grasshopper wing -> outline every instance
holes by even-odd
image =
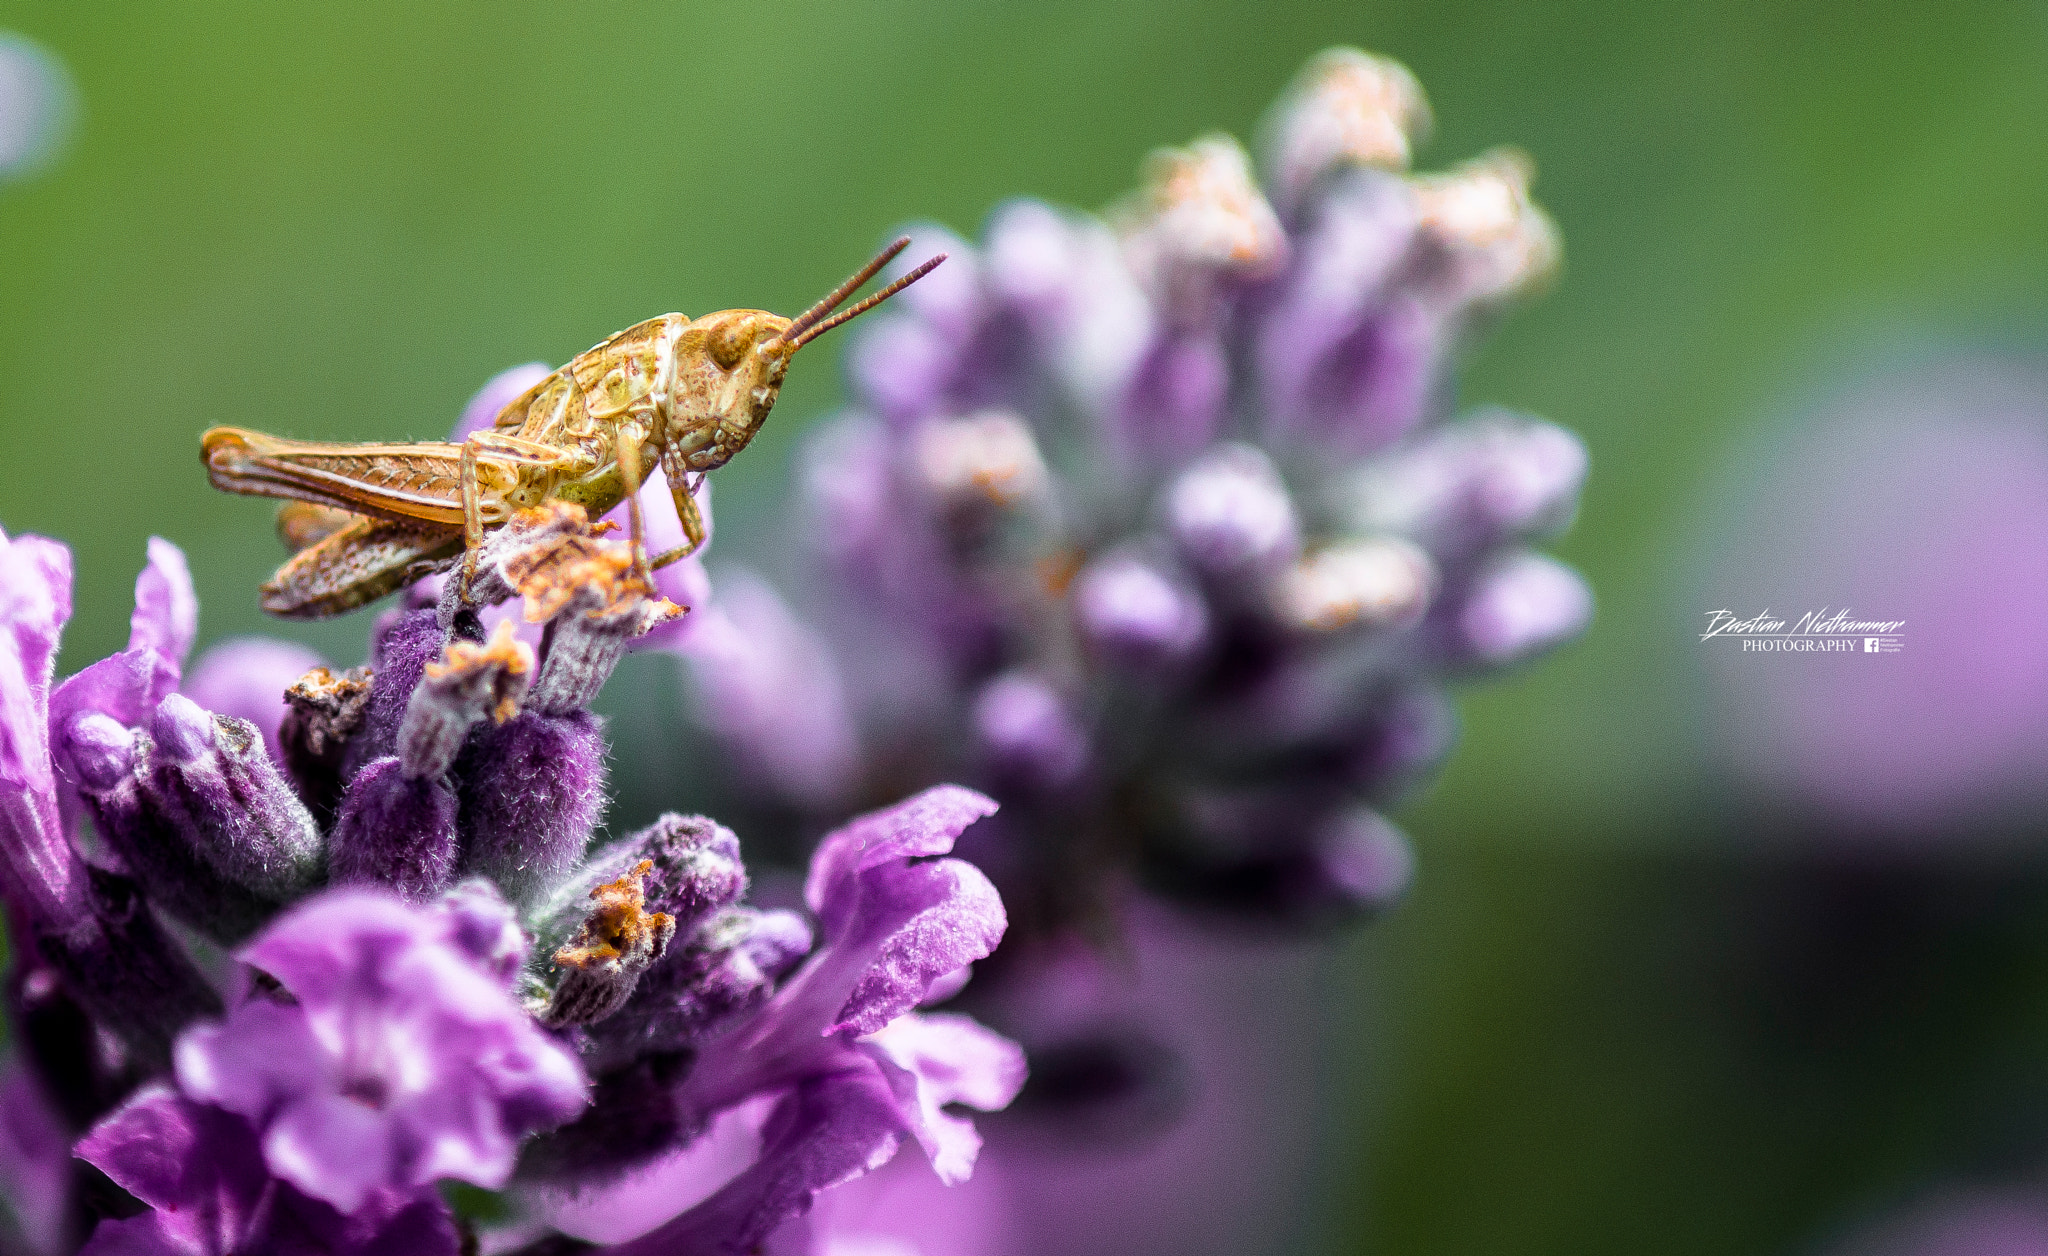
[[[461,445],[443,442],[363,444],[296,441],[244,429],[222,427],[209,430],[202,436],[202,453],[213,485],[230,492],[308,502],[395,521],[413,520],[460,527],[462,520],[460,477]]]
[[[401,521],[357,516],[353,521],[298,552],[260,588],[262,609],[284,618],[309,619],[330,617],[360,607],[447,565],[461,554],[463,545],[460,529],[411,519]]]

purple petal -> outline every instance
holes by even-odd
[[[62,809],[50,757],[50,686],[59,634],[70,607],[69,554],[63,548],[30,536],[8,541],[0,535],[0,870],[5,872],[0,889],[17,907],[32,908],[44,925],[68,925],[83,909],[81,869],[66,837],[67,812]]]
[[[74,1154],[99,1168],[135,1197],[157,1209],[162,1231],[197,1245],[222,1233],[239,1236],[259,1200],[268,1179],[252,1134],[240,1117],[185,1099],[167,1087],[154,1084],[143,1089],[92,1129],[77,1145]]]
[[[96,711],[130,727],[143,727],[163,699],[177,689],[178,669],[155,649],[145,648],[121,652],[89,665],[60,684],[50,698],[50,728],[66,728],[74,716],[87,711]]]
[[[551,368],[536,362],[507,368],[487,381],[467,403],[450,436],[451,441],[460,442],[472,433],[489,428],[502,409],[551,373]]]
[[[284,691],[312,668],[324,662],[317,653],[302,645],[263,637],[239,637],[223,641],[205,652],[185,674],[179,690],[200,706],[216,714],[245,719],[259,727],[272,762],[282,764],[284,760],[277,734],[285,712]]]
[[[803,1083],[782,1102],[764,1128],[764,1146],[759,1159],[708,1199],[638,1239],[607,1250],[607,1256],[731,1256],[750,1251],[778,1224],[807,1210],[816,1194],[885,1164],[897,1151],[903,1126],[894,1093],[875,1068],[864,1068]]]
[[[451,1088],[430,1093],[410,1111],[407,1132],[419,1141],[410,1151],[406,1179],[423,1187],[443,1177],[463,1180],[492,1190],[503,1186],[511,1173],[515,1157],[514,1141],[508,1134],[496,1108],[477,1092]]]
[[[981,1142],[972,1121],[946,1113],[945,1104],[960,1103],[988,1112],[1004,1108],[1017,1096],[1027,1076],[1023,1048],[966,1017],[949,1013],[904,1016],[861,1043],[881,1064],[899,1100],[906,1123],[926,1151],[939,1178],[950,1186],[969,1179]]]
[[[490,881],[472,878],[453,887],[434,904],[434,910],[444,921],[448,940],[484,970],[510,983],[526,956],[527,940],[514,909]]]
[[[226,1023],[195,1026],[179,1038],[174,1055],[177,1078],[185,1094],[228,1109],[258,1122],[270,1116],[276,1105],[298,1094],[330,1083],[327,1062],[300,1009],[257,998],[237,1009]]]
[[[175,670],[182,668],[197,633],[198,604],[185,556],[177,546],[154,535],[149,539],[147,564],[137,579],[128,650],[151,649],[164,657]]]
[[[320,895],[282,915],[263,935],[239,953],[239,959],[279,979],[300,1001],[323,1001],[339,997],[360,970],[366,955],[397,953],[435,935],[432,919],[411,910],[389,893],[337,889]]]
[[[936,980],[995,951],[1008,923],[998,892],[978,868],[961,860],[946,859],[933,862],[872,870],[862,875],[864,900],[857,924],[863,934],[892,926],[873,961],[863,970],[827,1032],[873,1033],[922,1001]],[[868,942],[867,936],[833,940],[835,945],[855,951]],[[929,903],[904,918],[904,906]]]
[[[10,540],[0,533],[0,626],[12,639],[13,648],[29,681],[25,691],[39,707],[47,700],[51,672],[63,628],[72,613],[72,566],[69,548],[46,538],[27,534]]]
[[[826,932],[834,932],[834,900],[848,892],[852,876],[891,860],[943,854],[951,850],[956,839],[975,820],[994,814],[999,804],[986,796],[958,785],[939,785],[894,806],[865,815],[823,838],[812,858],[804,892],[806,903],[827,922]]]
[[[308,1194],[328,1202],[346,1214],[360,1210],[373,1191],[393,1181],[396,1166],[389,1125],[369,1106],[334,1092],[312,1092],[289,1102],[267,1129],[263,1142],[264,1159],[273,1171]]]

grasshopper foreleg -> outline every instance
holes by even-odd
[[[686,538],[686,543],[663,552],[652,560],[651,567],[660,569],[693,554],[705,543],[705,530],[702,518],[694,499],[694,488],[702,478],[700,473],[675,474],[671,471],[670,484],[672,501]]]

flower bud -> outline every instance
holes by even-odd
[[[343,779],[348,780],[369,761],[398,753],[398,738],[412,695],[424,675],[427,665],[440,657],[449,635],[432,609],[412,609],[389,613],[380,620],[374,633],[368,695],[364,702],[359,724],[349,737],[343,755]]]
[[[356,667],[338,675],[321,666],[305,671],[284,693],[285,711],[278,732],[285,767],[302,798],[317,816],[330,818],[341,797],[344,780],[342,771],[349,743],[365,719],[372,687],[369,668]]]
[[[162,702],[152,720],[150,729],[160,761],[187,764],[194,762],[214,748],[214,729],[212,716],[181,695],[172,693]]]
[[[1192,656],[1203,644],[1207,629],[1207,612],[1201,598],[1146,561],[1130,555],[1112,555],[1092,562],[1077,578],[1073,596],[1075,620],[1083,638],[1094,652],[1116,664],[1152,668],[1175,663]]]
[[[514,638],[511,621],[501,620],[488,644],[449,640],[438,661],[426,664],[420,684],[414,689],[399,731],[398,749],[408,775],[418,778],[437,778],[448,772],[472,726],[486,717],[501,725],[516,714],[534,666],[530,648]]]
[[[604,807],[605,751],[600,718],[580,709],[558,717],[527,710],[503,725],[486,725],[467,741],[455,772],[460,779],[461,872],[491,878],[515,904],[524,905],[540,900],[567,876],[581,854]]]
[[[1495,563],[1475,577],[1456,616],[1453,651],[1464,658],[1487,666],[1502,666],[1529,659],[1581,633],[1592,618],[1592,594],[1577,575],[1558,561],[1536,553],[1519,553]]]
[[[1525,155],[1511,150],[1495,150],[1449,173],[1414,180],[1421,231],[1441,252],[1437,284],[1457,305],[1486,306],[1526,292],[1550,277],[1560,264],[1561,248],[1555,224],[1527,196],[1533,174],[1533,164]]]
[[[1287,240],[1279,222],[1253,178],[1248,157],[1236,140],[1221,134],[1202,137],[1183,149],[1159,149],[1147,159],[1141,187],[1129,211],[1125,248],[1134,272],[1145,281],[1171,325],[1197,328],[1211,322],[1223,279],[1254,280],[1272,275],[1287,259]]]
[[[561,975],[541,1021],[551,1028],[600,1022],[619,1010],[632,994],[643,972],[664,955],[676,928],[675,918],[667,913],[647,911],[643,879],[653,868],[652,860],[643,860],[625,874],[590,891],[593,905],[577,933],[553,953],[553,963]]]
[[[1545,422],[1497,412],[1438,429],[1410,445],[1367,463],[1355,476],[1348,491],[1351,523],[1362,530],[1396,532],[1422,543],[1442,560],[1453,562],[1475,556],[1508,541],[1551,534],[1570,524],[1588,463],[1583,444],[1568,431]]]
[[[1184,560],[1207,576],[1226,577],[1269,574],[1295,557],[1300,545],[1298,520],[1284,482],[1264,453],[1249,445],[1229,444],[1217,448],[1181,474],[1168,490],[1165,502],[1166,526]]]
[[[682,1049],[708,1040],[740,1014],[767,1000],[778,979],[795,967],[812,946],[809,927],[795,913],[735,907],[722,910],[698,925],[685,941],[679,937],[660,960],[647,969],[624,1007],[606,1020],[588,1027],[594,1068],[602,1072],[630,1059]]]
[[[113,790],[128,778],[133,769],[136,737],[132,731],[110,717],[96,712],[88,712],[78,717],[71,726],[66,743],[70,757],[67,765],[72,776],[84,790],[96,794]]]
[[[985,411],[964,418],[929,421],[918,428],[912,440],[911,456],[922,484],[950,510],[974,510],[989,507],[1007,509],[1043,495],[1049,478],[1030,428],[1013,413]]]
[[[1334,167],[1354,164],[1400,171],[1409,165],[1412,144],[1429,130],[1429,110],[1418,82],[1404,66],[1351,48],[1332,48],[1312,59],[1267,119],[1262,155],[1276,199],[1284,209],[1293,209],[1322,175]]]
[[[402,759],[394,755],[372,761],[356,774],[340,804],[330,840],[330,879],[336,884],[379,884],[413,901],[425,901],[442,892],[453,878],[457,858],[456,795],[440,776],[422,777],[410,775]]]
[[[1012,671],[997,677],[984,686],[974,702],[972,717],[975,731],[995,771],[1001,776],[1035,788],[1058,788],[1074,781],[1086,766],[1089,739],[1052,685],[1026,672]]]
[[[1304,557],[1284,573],[1274,590],[1274,610],[1282,622],[1303,632],[1326,633],[1356,628],[1382,629],[1414,623],[1428,606],[1436,579],[1434,566],[1422,550],[1398,538],[1372,538],[1341,542]]]
[[[314,819],[269,758],[259,731],[250,721],[210,715],[177,694],[164,700],[151,724],[155,742],[150,771],[143,782],[144,799],[205,862],[233,883],[273,903],[285,904],[318,881],[325,857]]]

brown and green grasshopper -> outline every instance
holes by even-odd
[[[582,505],[593,518],[627,502],[635,574],[651,588],[651,571],[693,553],[705,536],[693,494],[705,474],[732,459],[754,437],[778,396],[790,359],[800,347],[905,288],[945,260],[937,255],[843,312],[833,311],[910,243],[902,237],[795,320],[758,310],[730,309],[695,319],[672,313],[627,328],[573,359],[502,409],[491,428],[457,442],[331,443],[292,440],[224,426],[204,433],[201,450],[213,485],[227,491],[289,500],[280,513],[280,532],[302,547],[260,590],[263,609],[288,618],[319,618],[352,610],[438,570],[461,554],[465,592],[485,529],[503,524],[515,512],[554,498]],[[687,543],[648,560],[638,493],[646,468],[658,462],[667,480]]]

